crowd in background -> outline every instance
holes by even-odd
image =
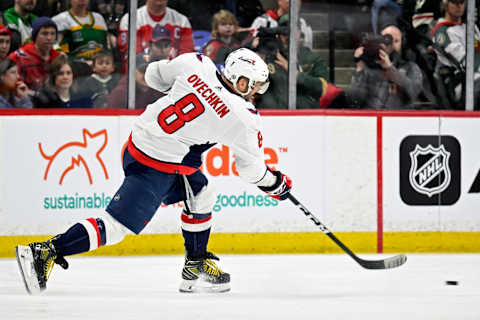
[[[313,30],[305,19],[299,18],[298,26],[297,108],[349,108],[412,109],[425,108],[464,109],[465,93],[465,0],[351,0],[347,4],[367,7],[371,10],[369,30],[360,37],[353,58],[355,67],[350,85],[343,89],[330,82],[327,62],[313,50]],[[128,26],[128,0],[4,0],[0,6],[0,108],[127,108],[128,31],[135,29]],[[265,95],[259,96],[252,102],[259,108],[287,108],[288,94],[288,80],[289,0],[283,0],[143,0],[139,0],[136,18],[136,108],[144,108],[163,95],[145,84],[144,75],[148,63],[163,59],[171,59],[183,53],[196,51],[210,57],[220,70],[227,55],[237,48],[246,47],[256,51],[268,63],[270,74],[270,88]],[[480,57],[475,64],[475,100],[475,106],[480,108]],[[475,28],[475,54],[480,56],[480,32]]]
[[[407,108],[412,109],[424,108],[465,110],[466,30],[466,0],[373,0],[371,8],[373,35],[370,39],[364,40],[354,54],[356,66],[349,93],[353,106],[362,106],[391,109]],[[475,24],[475,38],[474,43],[475,59],[474,110],[480,109],[480,63],[480,34]],[[370,48],[377,43],[383,49],[374,57]]]

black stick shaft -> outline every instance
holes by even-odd
[[[405,255],[399,255],[389,258],[381,260],[365,260],[360,258],[356,255],[344,244],[316,217],[291,194],[289,194],[288,197],[305,215],[308,218],[324,233],[352,258],[359,264],[363,267],[367,269],[384,269],[395,268],[404,264],[407,259]]]
[[[291,194],[290,193],[288,197],[297,207],[301,208],[300,209],[314,224],[318,226],[321,231],[323,232],[331,239],[341,248],[349,255],[355,260],[358,262],[358,257],[346,246],[314,215],[304,206]]]

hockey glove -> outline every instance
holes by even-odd
[[[292,187],[292,180],[287,176],[283,174],[279,171],[274,171],[269,168],[270,172],[276,177],[276,181],[273,185],[269,187],[265,187],[259,186],[259,190],[260,189],[268,194],[273,198],[280,200],[285,200],[288,196]]]

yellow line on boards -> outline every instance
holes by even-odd
[[[287,254],[304,253],[342,253],[342,250],[321,232],[312,232],[310,233],[220,233],[211,235],[208,249],[214,253],[223,254],[268,254],[283,253]],[[480,253],[480,232],[393,232],[384,234],[383,244],[385,253],[442,253]],[[102,247],[97,250],[84,254],[88,256],[148,255],[179,255],[184,254],[183,239],[180,234],[142,234],[137,236],[129,234],[120,244]],[[355,253],[376,253],[376,232],[337,232],[336,236]],[[0,257],[14,257],[14,246],[19,245],[26,245],[31,242],[44,241],[52,236],[0,236]]]
[[[418,253],[480,253],[480,232],[391,232],[387,233],[384,233],[383,241],[385,253],[405,252]]]

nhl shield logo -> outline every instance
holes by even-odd
[[[429,197],[442,192],[448,188],[451,180],[451,174],[449,164],[450,152],[446,151],[444,146],[442,145],[436,148],[429,144],[426,148],[422,148],[417,144],[414,150],[410,152],[411,164],[409,175],[410,183],[414,190]]]

